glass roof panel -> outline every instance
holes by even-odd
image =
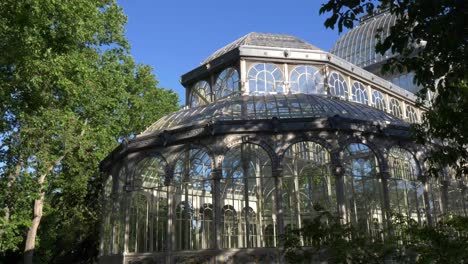
[[[224,99],[215,103],[210,104],[189,109],[185,109],[163,117],[147,129],[143,134],[181,127],[185,127],[197,124],[218,121],[241,120],[270,119],[274,117],[281,119],[302,118],[326,118],[333,117],[337,115],[346,118],[404,126],[409,126],[403,120],[392,115],[370,106],[342,100],[333,96],[304,94],[291,94],[289,95],[242,96]]]

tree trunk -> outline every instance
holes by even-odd
[[[27,236],[25,247],[24,256],[24,264],[32,264],[33,262],[33,258],[35,246],[36,237],[38,228],[42,217],[42,213],[45,194],[44,192],[41,192],[39,199],[36,199],[34,203],[34,216],[31,227],[28,231]]]
[[[47,175],[52,172],[55,167],[60,164],[65,157],[73,148],[66,151],[54,162],[47,169],[38,179],[38,183],[40,190],[40,194],[39,199],[36,199],[34,205],[34,210],[33,208],[34,215],[31,227],[29,229],[27,234],[25,247],[24,254],[24,264],[33,264],[33,257],[35,248],[35,244],[37,233],[42,216],[43,212],[43,206],[45,197],[44,184]],[[85,128],[88,122],[86,118],[84,124],[83,129],[78,137],[82,138],[85,132]],[[79,148],[79,145],[75,146],[75,147]]]

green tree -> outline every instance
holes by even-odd
[[[468,63],[467,44],[468,27],[466,21],[467,13],[465,0],[404,1],[382,0],[330,0],[320,8],[320,14],[327,13],[331,15],[325,20],[325,26],[333,29],[336,25],[340,33],[345,28],[351,28],[361,15],[373,13],[380,9],[388,9],[397,17],[395,26],[391,27],[390,34],[387,38],[379,40],[376,46],[376,51],[382,54],[389,49],[394,53],[399,55],[389,60],[384,67],[383,71],[411,71],[415,73],[416,83],[422,87],[419,96],[421,102],[428,102],[432,105],[425,114],[421,125],[416,126],[416,136],[419,143],[438,142],[438,148],[433,149],[428,159],[431,174],[436,175],[445,167],[451,167],[459,176],[468,174],[468,116],[466,112],[468,108],[468,72],[465,67]],[[426,97],[428,90],[437,95],[431,99]]]
[[[65,257],[82,253],[83,248],[96,246],[96,240],[99,204],[97,200],[101,188],[100,175],[97,171],[98,163],[124,138],[133,136],[164,114],[177,109],[178,97],[174,92],[157,88],[157,82],[149,66],[136,64],[130,55],[129,45],[124,34],[125,17],[122,10],[114,0],[6,0],[0,2],[0,119],[0,188],[0,202],[3,206],[0,210],[0,257],[16,256],[24,246],[24,263],[32,263],[33,255],[37,250],[38,262],[63,262]]]

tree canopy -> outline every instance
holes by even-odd
[[[468,73],[465,68],[468,62],[467,45],[468,27],[466,21],[467,12],[466,7],[466,1],[458,0],[412,1],[372,0],[330,0],[319,9],[321,14],[326,13],[330,15],[325,22],[325,26],[332,29],[336,26],[340,32],[345,28],[351,28],[360,17],[365,14],[372,14],[379,10],[387,9],[397,17],[395,26],[391,27],[389,36],[384,39],[380,37],[375,50],[383,55],[389,49],[395,54],[400,55],[390,59],[384,67],[383,71],[406,71],[415,73],[415,82],[423,88],[419,93],[420,103],[428,102],[430,107],[424,116],[421,125],[415,127],[416,136],[419,143],[437,143],[438,147],[433,149],[428,157],[429,172],[433,175],[439,175],[443,168],[449,167],[456,171],[458,176],[468,175]],[[436,95],[431,98],[426,97],[428,90]]]
[[[34,250],[36,256],[35,263],[69,262],[75,261],[74,256],[89,260],[95,255],[98,232],[99,208],[98,198],[101,188],[101,177],[97,170],[98,164],[122,139],[136,134],[163,115],[177,109],[178,97],[173,91],[160,89],[150,66],[136,63],[130,54],[129,44],[124,33],[126,18],[121,9],[114,0],[77,0],[69,1],[41,0],[6,0],[0,2],[0,119],[0,198],[0,260],[13,261],[25,250],[25,261],[31,263]]]

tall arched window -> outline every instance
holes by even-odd
[[[402,118],[402,110],[400,104],[398,100],[394,98],[391,98],[389,103],[390,113],[395,116],[399,118]]]
[[[375,235],[376,230],[378,230],[383,222],[382,190],[381,181],[378,175],[378,165],[376,157],[370,148],[364,144],[354,143],[347,146],[344,151],[343,162],[345,167],[344,186],[345,191],[346,215],[348,221],[355,225],[360,229]]]
[[[190,91],[189,100],[190,107],[194,107],[207,104],[211,102],[211,89],[209,83],[205,81],[200,81],[193,85]]]
[[[214,91],[215,99],[218,100],[222,98],[226,97],[239,93],[240,90],[239,85],[239,75],[236,69],[231,67],[229,67],[221,72],[218,76],[216,80],[216,82],[214,86]]]
[[[406,108],[406,120],[410,122],[411,123],[418,123],[418,117],[415,108],[409,105],[407,105]]]
[[[284,177],[283,180],[283,197],[284,223],[287,228],[302,228],[305,222],[312,221],[316,214],[314,208],[316,206],[320,206],[331,212],[336,211],[336,202],[335,177],[331,174],[330,167],[330,156],[327,150],[320,145],[313,142],[306,141],[293,144],[287,149],[284,155],[283,168]],[[304,244],[308,245],[307,240]]]
[[[342,75],[337,72],[333,72],[329,75],[328,79],[328,83],[331,95],[340,97],[346,99],[348,99],[348,87],[347,83]]]
[[[252,66],[248,71],[249,89],[251,95],[274,94],[284,94],[284,83],[283,74],[279,68],[273,64],[264,63],[260,63]]]
[[[294,68],[290,75],[290,92],[293,93],[316,94],[323,94],[324,92],[323,77],[317,68],[310,66],[302,65]]]
[[[380,91],[374,90],[372,93],[372,102],[373,106],[380,110],[385,111],[387,110],[386,103],[384,96]]]
[[[424,189],[422,183],[417,179],[419,171],[415,160],[412,154],[406,150],[395,147],[389,151],[389,165],[391,169],[391,177],[388,181],[389,187],[389,193],[391,210],[396,213],[409,217],[420,223],[424,222],[426,219],[424,209],[423,195]]]
[[[174,178],[175,192],[173,198],[173,204],[180,204],[176,211],[175,235],[176,239],[175,247],[177,250],[200,249],[213,248],[213,221],[214,217],[212,207],[213,202],[211,172],[211,160],[207,152],[200,148],[193,148],[185,151],[177,162],[174,173]],[[180,184],[175,182],[181,182]]]
[[[367,92],[365,86],[361,83],[357,81],[355,81],[352,86],[352,101],[357,102],[363,104],[368,104],[368,97]]]
[[[222,237],[231,237],[231,241],[223,241],[223,247],[233,247],[235,246],[243,248],[257,247],[276,246],[276,228],[272,230],[267,228],[270,225],[276,227],[275,216],[275,186],[274,179],[271,174],[271,162],[267,153],[259,146],[247,143],[230,150],[226,155],[223,161],[223,177],[220,183],[221,193],[221,202],[223,207],[228,208],[233,208],[234,211],[242,213],[235,215],[239,218],[235,221],[239,225],[235,230],[234,234],[227,228],[222,230]],[[228,218],[222,218],[221,226],[229,225]],[[267,241],[274,241],[268,245]]]
[[[164,183],[165,177],[163,161],[157,157],[146,157],[137,164],[132,180],[132,185],[133,189],[130,209],[131,213],[129,227],[129,252],[145,252],[162,251],[166,248],[164,246],[166,238],[168,206],[167,201],[167,188]]]
[[[221,229],[222,237],[222,248],[237,248],[239,243],[239,228],[241,228],[239,225],[239,219],[236,212],[235,208],[231,205],[225,205],[222,209],[222,220],[223,225],[221,226],[222,230]]]

